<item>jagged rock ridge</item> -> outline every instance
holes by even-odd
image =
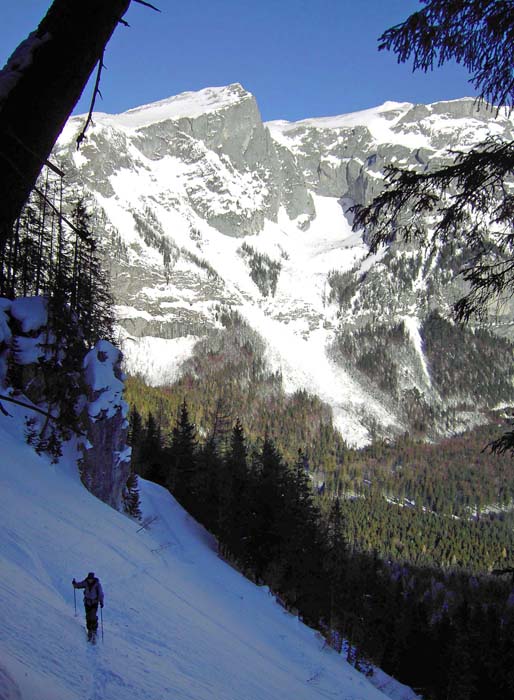
[[[265,340],[267,362],[282,373],[286,389],[306,388],[332,406],[336,425],[350,442],[361,444],[369,440],[371,428],[386,433],[409,430],[422,412],[437,433],[480,419],[477,411],[512,399],[511,376],[482,378],[489,394],[479,400],[460,388],[450,391],[452,366],[434,373],[436,353],[444,353],[431,332],[463,289],[455,279],[456,255],[444,248],[434,257],[412,247],[397,245],[370,259],[364,237],[352,232],[347,208],[353,203],[369,202],[383,187],[383,170],[387,163],[428,168],[446,161],[448,148],[466,148],[492,134],[511,140],[513,121],[508,115],[489,111],[469,99],[425,105],[390,102],[371,110],[324,119],[263,123],[254,97],[238,84],[180,95],[118,115],[96,114],[86,143],[77,153],[74,140],[83,119],[70,119],[55,150],[70,180],[86,186],[101,207],[125,353],[129,371],[141,371],[153,384],[173,380],[196,340],[219,327],[219,310],[234,307]],[[470,333],[466,343],[479,348],[473,362],[483,363],[486,343]],[[487,359],[501,375],[500,358]],[[511,320],[509,313],[501,321],[507,328]]]

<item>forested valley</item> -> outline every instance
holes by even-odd
[[[511,590],[513,465],[509,454],[493,454],[486,446],[505,432],[506,418],[491,413],[491,423],[435,443],[406,434],[393,441],[377,436],[367,449],[351,449],[333,425],[329,408],[303,390],[289,396],[282,388],[281,376],[267,369],[260,340],[238,315],[220,308],[221,329],[199,343],[176,383],[166,387],[148,387],[140,377],[127,377],[125,395],[131,405],[130,432],[134,458],[124,506],[138,518],[138,474],[163,485],[218,539],[219,555],[260,585],[266,584],[285,609],[320,631],[326,642],[364,672],[374,663],[429,698],[444,698],[458,691],[462,698],[505,697],[514,686],[513,665],[504,661],[514,656],[514,610]],[[35,192],[8,245],[1,270],[2,290],[6,296],[44,294],[56,306],[69,304],[70,317],[54,316],[55,329],[70,348],[77,346],[77,358],[99,337],[112,335],[112,300],[92,231],[98,223],[94,211],[78,192],[69,192],[64,225],[47,201],[62,200],[59,187],[49,179],[41,193]],[[45,370],[61,408],[81,389],[68,381],[55,384],[55,377],[68,377],[56,355]],[[74,426],[62,424],[63,430],[52,430],[37,438],[27,424],[27,438],[37,448],[59,456],[61,442]],[[13,364],[9,380],[37,400],[37,385],[29,386]]]
[[[329,479],[321,481],[311,467],[308,443],[298,448],[294,460],[288,460],[269,430],[250,436],[239,419],[231,420],[226,406],[215,400],[211,423],[200,425],[181,384],[179,395],[171,388],[144,391],[141,380],[129,379],[129,397],[139,397],[139,410],[133,405],[130,419],[134,470],[168,488],[186,508],[218,538],[220,555],[258,583],[268,585],[279,601],[290,611],[321,632],[328,643],[346,656],[355,666],[365,671],[373,662],[429,698],[446,698],[458,689],[464,698],[505,697],[514,680],[512,665],[504,662],[514,654],[514,603],[511,592],[512,520],[508,512],[512,467],[508,457],[493,456],[481,448],[498,432],[498,426],[478,429],[435,446],[412,442],[406,437],[395,444],[376,444],[363,451],[350,450],[341,443],[331,458],[338,464]],[[484,504],[491,494],[496,505],[488,511]],[[415,498],[408,504],[405,494],[411,491]],[[470,679],[463,695],[462,678]],[[137,513],[137,488],[133,500]]]
[[[285,394],[280,376],[267,368],[260,339],[236,313],[219,308],[220,329],[199,343],[174,385],[149,388],[140,377],[127,377],[126,397],[131,405],[130,428],[133,458],[125,505],[132,516],[139,517],[137,475],[164,485],[195,518],[217,537],[220,555],[259,585],[265,584],[287,610],[318,630],[329,644],[364,672],[374,663],[429,698],[505,698],[514,688],[514,620],[512,540],[514,471],[510,454],[493,454],[486,446],[505,432],[506,418],[491,413],[490,423],[434,443],[407,434],[391,441],[377,435],[368,449],[351,449],[333,426],[330,409],[305,391]],[[70,381],[76,364],[98,337],[113,337],[112,299],[92,231],[100,223],[80,192],[68,192],[65,218],[53,209],[66,195],[51,178],[41,184],[17,224],[14,237],[5,244],[0,281],[5,296],[44,295],[49,299],[55,331],[71,352],[68,372],[59,353],[47,357],[45,371],[55,396],[47,395],[65,415],[81,389]],[[75,426],[64,424],[38,438],[27,424],[27,438],[38,449],[59,456],[61,443]],[[9,370],[11,383],[38,402],[41,386],[29,385],[13,364]]]
[[[168,445],[181,404],[185,399],[201,441],[223,440],[239,418],[250,444],[260,447],[267,436],[273,441],[286,462],[294,464],[301,449],[311,484],[323,500],[339,497],[349,524],[347,538],[352,546],[413,564],[455,567],[479,573],[508,564],[512,549],[512,506],[514,491],[514,468],[510,454],[494,453],[488,446],[505,432],[507,410],[491,412],[487,424],[475,427],[462,434],[433,441],[418,433],[387,439],[377,436],[366,449],[355,449],[348,446],[333,424],[330,409],[317,398],[302,390],[288,396],[282,388],[281,377],[267,368],[260,339],[237,314],[220,311],[223,328],[199,342],[176,382],[168,387],[148,387],[140,377],[127,378],[127,399],[137,414],[147,445],[142,460],[147,466],[164,462],[159,450]]]

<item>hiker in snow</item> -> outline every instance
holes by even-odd
[[[104,601],[104,594],[99,579],[95,576],[94,572],[89,572],[86,578],[82,581],[78,582],[73,577],[72,584],[75,589],[84,589],[84,602],[86,618],[86,622],[88,633],[89,640],[95,635],[98,628],[98,616],[97,618],[98,604],[103,609]]]

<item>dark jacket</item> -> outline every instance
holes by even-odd
[[[103,606],[104,598],[102,587],[98,578],[95,577],[90,584],[89,578],[83,579],[85,580],[73,584],[75,588],[84,589],[84,603],[88,605],[97,605],[99,602],[101,606]]]

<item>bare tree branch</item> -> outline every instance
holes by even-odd
[[[154,10],[160,13],[162,11],[153,5],[143,0],[134,0],[134,2],[135,2],[142,5]]]
[[[79,150],[81,144],[85,137],[88,128],[92,121],[92,117],[96,101],[97,96],[102,97],[100,90],[100,84],[102,71],[105,67],[104,62],[105,49],[101,55],[98,66],[94,89],[87,117],[84,126],[76,140],[77,150]]]
[[[48,418],[57,421],[59,416],[55,416],[46,411],[43,410],[37,407],[20,401],[8,396],[4,395],[0,395],[0,399],[7,401],[14,404],[38,413]]]

